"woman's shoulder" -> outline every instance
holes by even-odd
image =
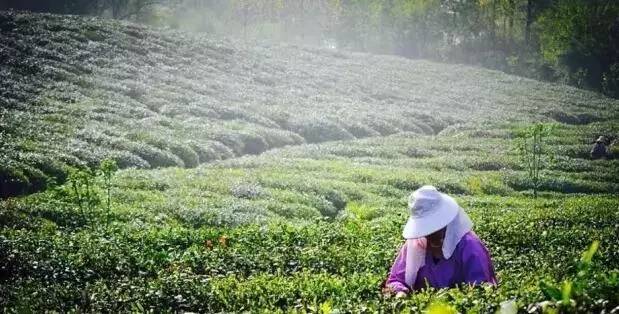
[[[468,253],[479,251],[483,252],[487,250],[484,244],[481,240],[473,231],[470,231],[464,235],[461,239],[459,245],[458,243],[459,248],[463,251],[470,252]]]
[[[481,241],[477,235],[472,231],[468,231],[462,238],[461,241],[463,241],[466,243],[470,243],[481,242]]]

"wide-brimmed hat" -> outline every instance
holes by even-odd
[[[403,238],[410,239],[424,237],[437,231],[448,225],[458,214],[460,207],[454,199],[447,195],[438,191],[434,186],[423,186],[412,193],[409,198],[409,206],[410,216],[403,230]]]

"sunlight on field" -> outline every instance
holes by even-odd
[[[65,16],[0,13],[0,60],[3,79],[0,83],[0,175],[3,199],[0,203],[0,307],[16,311],[81,311],[104,312],[184,311],[419,312],[493,312],[502,307],[543,313],[542,305],[577,302],[569,311],[596,312],[619,307],[619,159],[589,160],[590,144],[601,134],[619,134],[619,102],[591,92],[530,80],[478,68],[294,46],[252,47],[118,22]],[[401,244],[409,192],[428,183],[453,196],[476,223],[474,230],[488,246],[498,274],[499,285],[422,291],[398,300],[382,296],[379,289]],[[555,126],[546,140],[551,159],[544,160],[540,183],[534,185],[515,148],[516,132],[537,121]],[[76,168],[95,168],[107,157],[121,166],[106,189],[101,174],[75,173]],[[597,239],[600,250],[582,255]]]
[[[442,291],[443,298],[462,308],[484,311],[505,300],[516,298],[522,307],[539,299],[538,280],[559,281],[574,274],[575,261],[593,240],[601,240],[601,250],[594,265],[599,275],[616,276],[619,248],[616,242],[619,200],[615,196],[619,189],[616,161],[587,162],[586,169],[573,168],[581,160],[576,150],[548,169],[542,195],[537,199],[518,191],[527,190],[527,179],[509,146],[510,139],[502,136],[479,137],[480,129],[465,129],[440,137],[397,135],[385,138],[287,148],[259,156],[235,159],[193,169],[129,170],[120,172],[114,180],[112,222],[106,225],[99,210],[82,217],[71,201],[69,186],[3,204],[2,216],[5,226],[4,245],[14,251],[8,262],[12,272],[32,275],[19,279],[7,295],[25,295],[56,278],[48,289],[64,296],[62,302],[81,302],[69,296],[86,280],[88,293],[99,295],[91,308],[145,306],[200,309],[210,311],[281,307],[317,306],[330,299],[334,308],[401,309],[408,307],[420,309],[437,297],[428,291],[396,303],[379,297],[379,287],[399,245],[408,192],[429,181],[455,196],[476,223],[475,230],[489,247],[499,275],[499,289]],[[552,151],[570,150],[586,132],[583,127],[565,127],[556,131],[563,136],[552,139]],[[613,292],[612,281],[600,280],[588,293]],[[424,156],[410,155],[409,147],[425,148]],[[51,300],[27,298],[43,307],[52,306]],[[483,133],[509,135],[509,129],[496,128]],[[600,124],[590,127],[592,132],[617,126]]]

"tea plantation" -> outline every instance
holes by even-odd
[[[478,68],[294,46],[247,46],[241,43],[214,40],[196,35],[151,29],[138,25],[79,17],[0,12],[0,172],[0,195],[9,196],[41,190],[52,182],[65,182],[68,167],[95,166],[104,158],[114,158],[121,167],[153,168],[175,166],[191,168],[206,162],[259,153],[282,146],[380,136],[404,132],[432,135],[451,125],[489,121],[533,121],[548,119],[577,124],[616,119],[618,101],[573,88],[548,84]]]
[[[589,160],[590,144],[600,135],[619,135],[619,102],[593,93],[470,67],[295,46],[259,46],[105,20],[79,17],[0,12],[0,181],[3,199],[0,203],[0,309],[5,312],[242,312],[422,312],[432,304],[463,312],[543,313],[619,311],[619,159]],[[424,184],[432,184],[455,198],[476,223],[474,229],[490,249],[500,285],[423,291],[399,300],[382,295],[380,287],[399,248],[409,192]],[[517,132],[538,121],[554,127],[546,142],[537,198],[530,192],[534,185],[515,147]],[[97,168],[107,157],[115,161],[122,170],[107,169],[108,179]]]

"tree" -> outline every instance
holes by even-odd
[[[531,26],[533,23],[533,0],[527,0],[526,9],[526,14],[525,35],[525,47],[529,47],[531,39]]]
[[[541,171],[546,163],[551,160],[549,153],[546,149],[546,139],[552,133],[553,125],[539,123],[523,129],[516,134],[517,138],[516,147],[520,155],[523,165],[527,172],[528,177],[532,184],[534,195],[536,198],[541,182]]]
[[[609,38],[613,23],[619,14],[619,3],[609,0],[556,0],[550,7],[541,14],[538,20],[540,27],[540,52],[544,59],[565,72],[565,81],[581,87],[600,89],[605,73],[610,73],[613,64],[611,58],[614,48],[610,44]]]

